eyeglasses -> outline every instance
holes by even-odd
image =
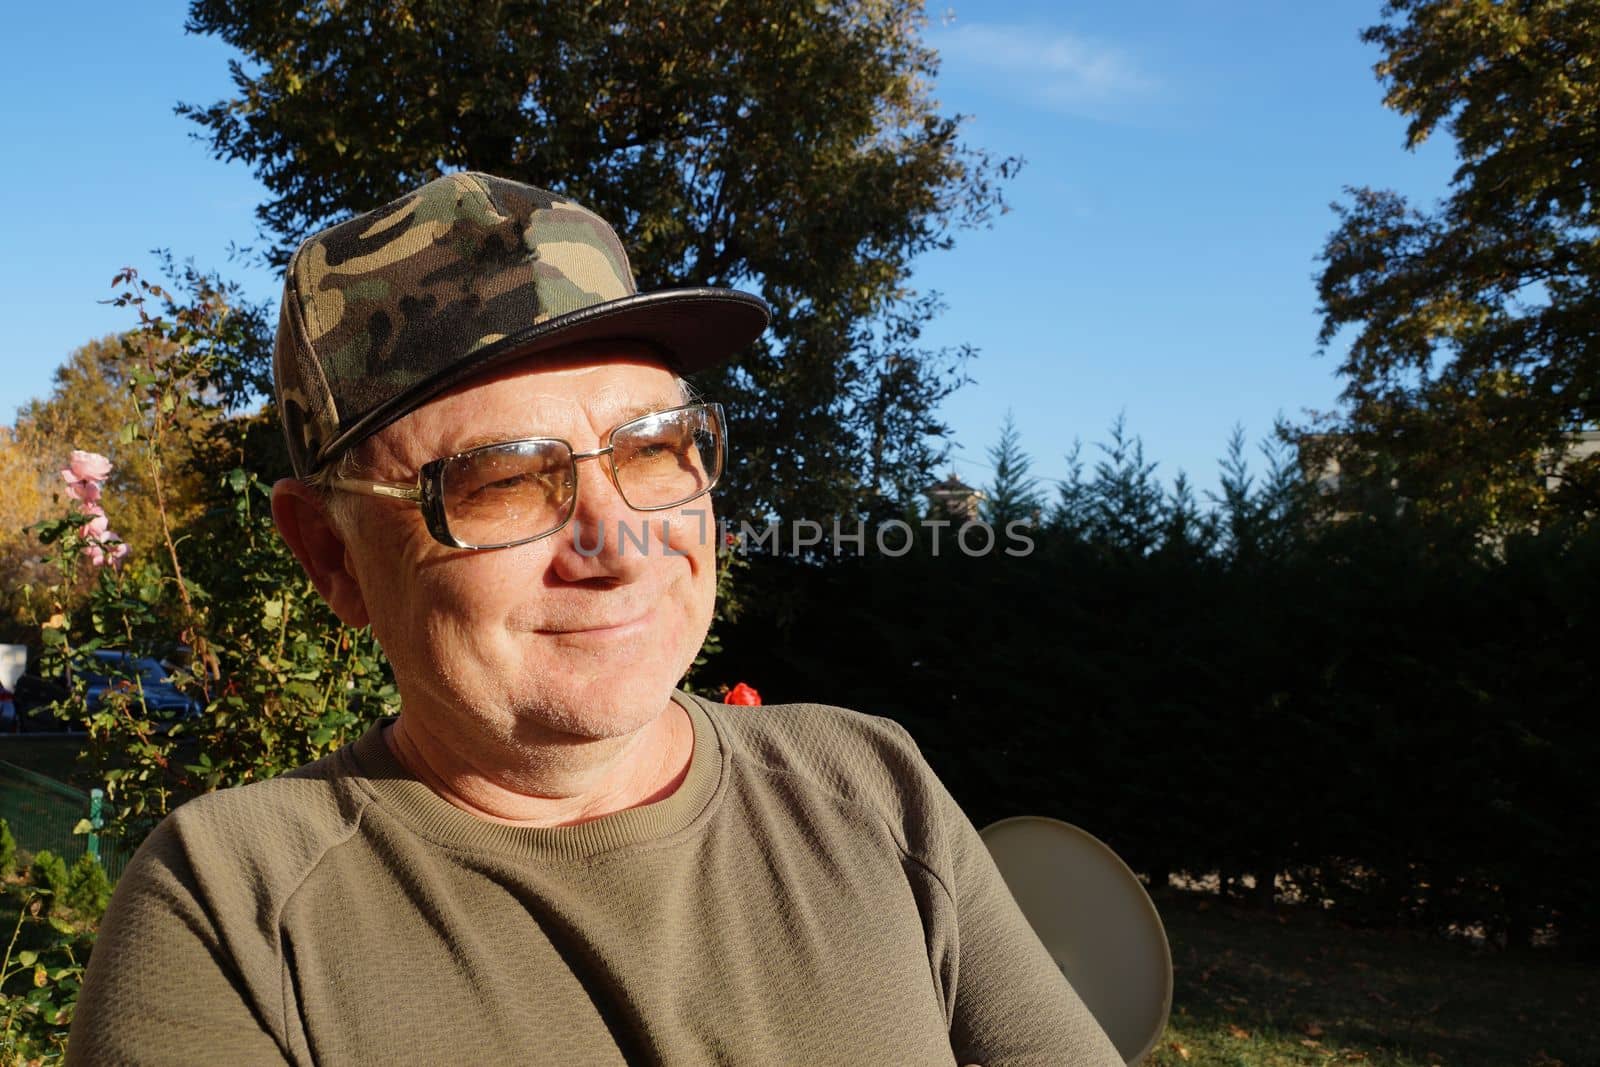
[[[344,478],[331,479],[331,489],[418,502],[431,536],[445,545],[465,549],[495,549],[523,544],[554,535],[566,526],[575,512],[578,461],[606,457],[602,467],[626,504],[634,510],[647,512],[676,508],[710,491],[720,480],[726,453],[725,421],[721,404],[701,403],[647,414],[620,424],[603,437],[609,444],[593,451],[575,452],[567,441],[557,438],[533,438],[494,443],[435,460],[421,466],[415,485]]]

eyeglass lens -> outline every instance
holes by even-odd
[[[446,522],[452,536],[467,545],[488,546],[529,539],[557,529],[569,519],[576,496],[575,462],[568,444],[551,438],[487,446],[446,459],[440,471],[440,489]],[[612,432],[610,460],[619,491],[630,508],[641,510],[665,509],[689,501],[707,491],[719,478],[722,456],[720,423],[705,405],[650,414],[621,425]]]

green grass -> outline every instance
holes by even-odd
[[[1366,1064],[1370,1067],[1525,1067],[1583,1067],[1600,1064],[1600,1039],[1593,1024],[1600,1015],[1600,967],[1575,964],[1550,951],[1498,952],[1421,934],[1351,929],[1317,914],[1267,915],[1239,910],[1210,898],[1177,894],[1158,901],[1173,949],[1177,989],[1169,1029],[1147,1063],[1154,1067]]]

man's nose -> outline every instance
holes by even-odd
[[[576,495],[573,514],[567,529],[558,534],[555,561],[557,572],[564,579],[574,581],[599,577],[629,580],[643,567],[650,552],[659,550],[657,524],[650,522],[650,513],[635,511],[627,503],[613,480],[610,453],[578,461]]]

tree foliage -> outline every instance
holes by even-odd
[[[56,710],[87,729],[88,765],[104,779],[111,808],[105,832],[131,846],[177,803],[202,792],[272,776],[309,762],[339,746],[396,703],[392,683],[371,635],[343,627],[322,601],[272,526],[266,484],[237,460],[268,428],[260,417],[231,418],[229,406],[249,393],[249,368],[260,359],[261,317],[256,309],[236,306],[227,287],[195,270],[184,270],[171,290],[124,270],[115,302],[137,314],[137,322],[108,352],[126,392],[117,439],[142,446],[124,454],[135,471],[120,486],[108,484],[103,502],[114,520],[133,491],[147,494],[156,519],[153,540],[118,565],[101,565],[85,557],[84,515],[73,509],[35,527],[47,553],[48,575],[29,591],[41,650],[40,672],[70,681],[70,694]],[[92,710],[85,701],[85,676],[118,670],[90,658],[101,648],[181,661],[172,681],[204,708],[195,718],[149,706],[131,669],[125,686],[111,686]],[[197,496],[186,502],[174,490],[183,478],[198,480]]]
[[[1600,744],[1593,713],[1600,617],[1588,607],[1600,593],[1600,528],[1570,536],[1552,528],[1507,537],[1498,555],[1479,552],[1470,540],[1444,552],[1428,526],[1406,512],[1329,522],[1309,521],[1302,478],[1276,437],[1256,463],[1236,432],[1222,465],[1222,489],[1201,506],[1178,480],[1163,491],[1133,434],[1119,423],[1093,472],[1080,472],[1066,519],[1034,534],[1037,550],[1021,556],[932,549],[926,537],[904,556],[869,551],[822,567],[769,553],[749,557],[747,613],[723,632],[724,648],[711,670],[753,684],[769,703],[811,699],[890,716],[905,724],[975,823],[1021,814],[1058,816],[1100,836],[1159,887],[1169,871],[1221,877],[1225,892],[1243,893],[1248,873],[1263,904],[1280,874],[1311,904],[1347,921],[1486,932],[1492,942],[1526,945],[1535,940],[1600,952],[1594,833],[1600,807],[1591,779]]]
[[[0,912],[8,921],[6,948],[0,960],[0,1056],[6,1064],[58,1064],[64,1062],[66,1041],[87,957],[110,889],[100,865],[87,855],[69,871],[61,859],[41,850],[23,872],[12,872],[5,863],[0,884]],[[10,840],[10,829],[0,819],[0,841]]]
[[[114,335],[88,342],[73,351],[56,372],[50,396],[33,400],[19,409],[16,430],[19,445],[38,458],[49,479],[52,498],[60,499],[62,484],[56,474],[70,450],[79,449],[104,455],[113,462],[113,474],[107,489],[119,499],[116,530],[133,550],[145,553],[155,550],[161,538],[155,491],[149,481],[151,442],[143,437],[123,435],[123,427],[133,420],[155,383],[135,380],[140,368],[126,357],[121,337]],[[191,463],[208,422],[195,408],[184,408],[184,418],[173,427],[172,439],[167,442],[167,484],[163,487],[174,519],[181,522],[198,515],[203,490]]]
[[[23,620],[24,588],[42,576],[39,547],[29,527],[46,518],[52,508],[52,474],[48,469],[48,459],[17,439],[12,428],[0,427],[0,485],[6,488],[0,496],[0,643],[16,643],[27,635],[27,627]]]
[[[1019,520],[1037,522],[1042,512],[1043,498],[1037,488],[1037,479],[1031,475],[1031,459],[1021,447],[1020,438],[1012,413],[1008,410],[997,443],[989,449],[988,456],[994,472],[980,507],[982,518],[992,526],[1003,529],[1008,523]]]
[[[1454,138],[1460,161],[1448,196],[1433,210],[1419,210],[1394,192],[1353,188],[1323,249],[1319,286],[1325,346],[1355,331],[1340,367],[1349,409],[1315,451],[1338,459],[1348,482],[1394,479],[1396,491],[1420,510],[1504,534],[1561,515],[1584,518],[1600,509],[1600,461],[1558,464],[1573,431],[1600,425],[1600,337],[1600,247],[1593,239],[1600,220],[1600,10],[1586,0],[1389,0],[1383,21],[1362,35],[1384,51],[1375,69],[1386,88],[1385,104],[1409,118],[1407,142],[1412,148],[1441,131]]]
[[[938,309],[937,297],[908,291],[913,258],[950,245],[956,228],[987,222],[1001,207],[998,183],[1017,166],[962,146],[958,117],[941,114],[928,93],[938,58],[919,38],[923,5],[911,0],[774,5],[742,0],[628,0],[456,3],[433,0],[305,0],[280,5],[193,0],[187,28],[238,47],[233,98],[178,109],[200,124],[216,156],[247,162],[270,194],[257,213],[276,263],[311,229],[378,205],[448,170],[478,168],[568,194],[614,223],[630,248],[640,287],[729,284],[758,290],[776,309],[774,328],[738,367],[712,373],[708,384],[735,416],[741,454],[727,495],[734,512],[844,513],[924,484],[944,432],[933,406],[960,381],[961,351],[928,351],[919,345],[920,328]]]

